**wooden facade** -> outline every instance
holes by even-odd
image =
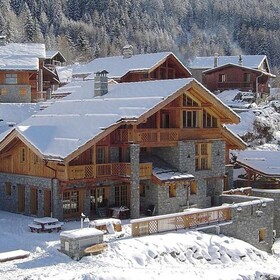
[[[133,82],[153,80],[175,79],[180,78],[187,78],[191,77],[191,73],[185,68],[182,65],[174,56],[170,54],[170,55],[166,57],[163,61],[159,61],[154,67],[148,70],[136,70],[128,72],[127,74],[120,78],[119,82]]]
[[[269,94],[269,75],[265,74],[258,70],[248,68],[236,65],[229,64],[206,71],[203,74],[202,83],[211,91],[221,91],[233,89],[238,89],[242,91],[248,91],[257,92],[261,94]]]

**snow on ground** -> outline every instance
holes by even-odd
[[[40,279],[87,280],[96,279],[105,280],[148,279],[167,279],[172,277],[178,279],[241,279],[265,279],[263,274],[280,277],[280,269],[279,265],[280,255],[280,242],[275,244],[274,250],[276,255],[267,254],[242,241],[224,236],[210,235],[195,231],[187,231],[183,230],[144,237],[131,238],[129,220],[123,221],[123,237],[118,238],[114,235],[105,235],[105,239],[108,243],[108,249],[99,255],[84,257],[78,262],[59,252],[60,244],[60,236],[58,232],[48,233],[31,233],[27,225],[32,221],[31,217],[0,211],[0,253],[19,249],[29,251],[30,255],[28,258],[5,262],[0,264],[0,280],[18,279],[31,280]],[[64,224],[64,231],[80,227],[80,221],[71,221]]]

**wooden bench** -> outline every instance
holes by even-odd
[[[42,227],[41,224],[34,223],[30,223],[29,225],[28,223],[29,229],[30,227],[31,232],[38,232],[38,233],[42,231]]]
[[[63,223],[62,222],[58,222],[56,223],[51,224],[47,224],[44,226],[44,230],[49,232],[53,232],[51,231],[56,230],[58,232],[60,231],[62,226],[63,226]]]

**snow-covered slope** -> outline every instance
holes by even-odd
[[[275,275],[280,277],[279,257],[262,252],[242,241],[223,236],[209,235],[201,232],[181,230],[164,234],[135,238],[131,238],[129,220],[123,221],[123,236],[118,238],[119,235],[106,235],[105,239],[108,243],[108,249],[99,255],[84,257],[78,262],[59,252],[60,244],[59,233],[33,233],[29,231],[28,224],[32,221],[31,217],[0,211],[0,252],[4,252],[18,249],[30,251],[30,256],[25,259],[11,261],[0,264],[0,280],[23,279],[54,279],[73,280],[82,279],[86,280],[93,279],[123,279],[171,279],[219,279],[260,279],[264,275]],[[80,221],[74,221],[64,224],[64,231],[80,227]]]

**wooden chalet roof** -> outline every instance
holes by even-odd
[[[240,152],[237,157],[237,163],[243,167],[246,168],[266,177],[280,178],[280,152],[278,151],[260,151],[250,150],[246,150]]]
[[[266,55],[242,55],[242,65],[245,67],[261,70],[263,63],[266,63],[268,67],[268,61]],[[213,56],[210,56],[206,57],[197,57],[190,63],[189,68],[192,69],[210,69],[214,68],[214,61],[215,57]],[[218,67],[223,65],[230,64],[238,65],[239,63],[240,56],[236,56],[218,56]],[[270,72],[269,67],[267,72]]]
[[[239,117],[235,112],[221,102],[218,98],[199,83],[193,78],[185,79],[163,80],[130,83],[110,84],[108,93],[102,96],[94,97],[93,86],[93,81],[84,81],[84,85],[80,87],[77,91],[64,98],[59,100],[44,110],[37,113],[14,128],[13,130],[0,135],[0,152],[15,138],[19,138],[37,154],[45,159],[63,161],[70,161],[75,153],[84,151],[113,131],[121,125],[128,123],[137,123],[145,119],[188,90],[194,94],[199,94],[200,98],[209,104],[221,117],[222,123],[239,123]],[[240,139],[237,135],[232,136],[233,139]]]
[[[116,56],[100,58],[96,58],[87,64],[83,65],[74,65],[72,74],[74,76],[80,74],[93,74],[101,71],[105,69],[108,73],[109,71],[108,77],[118,79],[122,77],[129,72],[140,71],[150,71],[157,67],[162,63],[169,57],[173,57],[177,61],[179,66],[191,76],[190,72],[180,61],[172,52],[161,52],[157,53],[141,54],[133,55],[127,59],[122,56]],[[93,78],[93,76],[89,76],[88,78]]]
[[[261,70],[253,68],[251,68],[240,65],[229,63],[226,64],[203,71],[204,74],[207,74],[219,71],[226,68],[233,67],[239,68],[243,70],[254,72],[261,74],[263,74],[272,77],[276,77],[276,76],[272,74],[265,71],[266,70]]]

